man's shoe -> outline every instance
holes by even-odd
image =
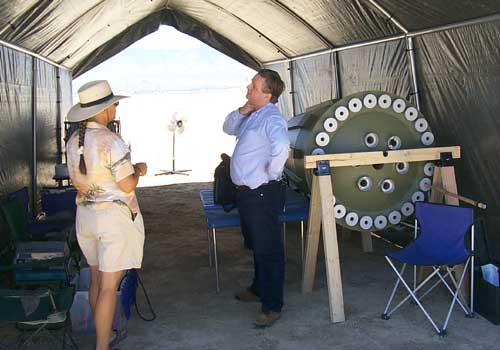
[[[254,327],[260,329],[271,327],[279,318],[280,320],[281,312],[268,311],[266,312],[262,312],[259,317],[254,323]]]
[[[236,292],[235,297],[236,299],[242,302],[260,302],[260,297],[258,296],[250,290],[248,289],[245,290],[237,293]]]

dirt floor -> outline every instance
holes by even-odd
[[[498,349],[500,345],[500,329],[480,316],[468,320],[456,307],[451,319],[447,336],[438,337],[417,306],[408,303],[387,322],[380,317],[390,292],[395,277],[383,257],[385,251],[392,248],[381,239],[374,239],[374,253],[363,253],[359,236],[354,234],[349,238],[339,238],[346,321],[338,324],[330,323],[324,259],[318,261],[314,291],[308,295],[301,294],[301,270],[299,225],[288,224],[285,305],[281,319],[271,329],[257,330],[251,327],[259,308],[259,304],[243,304],[233,299],[234,292],[247,287],[253,274],[251,253],[243,248],[241,236],[238,229],[220,229],[218,236],[218,243],[221,281],[221,294],[215,294],[215,270],[208,265],[206,226],[198,194],[200,189],[212,188],[210,183],[194,183],[142,188],[138,192],[146,228],[146,241],[143,267],[140,273],[158,318],[152,322],[142,321],[134,311],[128,326],[128,337],[120,345],[121,350],[188,349],[277,349],[385,349],[429,350],[434,349]],[[431,314],[441,323],[445,319],[447,294],[441,291],[427,300]],[[92,349],[93,336],[76,335],[76,339],[82,349]],[[141,312],[147,314],[145,299],[139,289],[138,298]]]

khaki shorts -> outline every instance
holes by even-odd
[[[134,221],[132,221],[130,210],[126,206],[113,203],[98,208],[90,206],[78,206],[76,220],[76,230],[78,242],[89,266],[98,266],[99,271],[108,272],[114,272],[134,268],[140,268],[142,263],[144,240],[144,227],[142,215],[138,213]]]

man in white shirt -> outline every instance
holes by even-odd
[[[224,132],[237,137],[237,142],[230,164],[231,178],[237,189],[237,203],[246,244],[254,252],[254,279],[252,285],[246,290],[235,295],[239,301],[260,301],[262,305],[262,312],[254,324],[257,328],[269,327],[280,318],[283,301],[283,289],[285,264],[282,232],[279,217],[283,207],[282,186],[280,180],[290,148],[286,122],[275,104],[284,89],[284,83],[275,71],[263,69],[254,76],[247,88],[247,103],[227,116],[223,128]]]

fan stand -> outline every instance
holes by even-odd
[[[183,175],[188,176],[190,175],[186,173],[193,171],[191,170],[175,170],[175,135],[176,131],[175,129],[172,133],[172,170],[160,170],[160,173],[156,174],[155,175],[155,176],[166,175]]]

